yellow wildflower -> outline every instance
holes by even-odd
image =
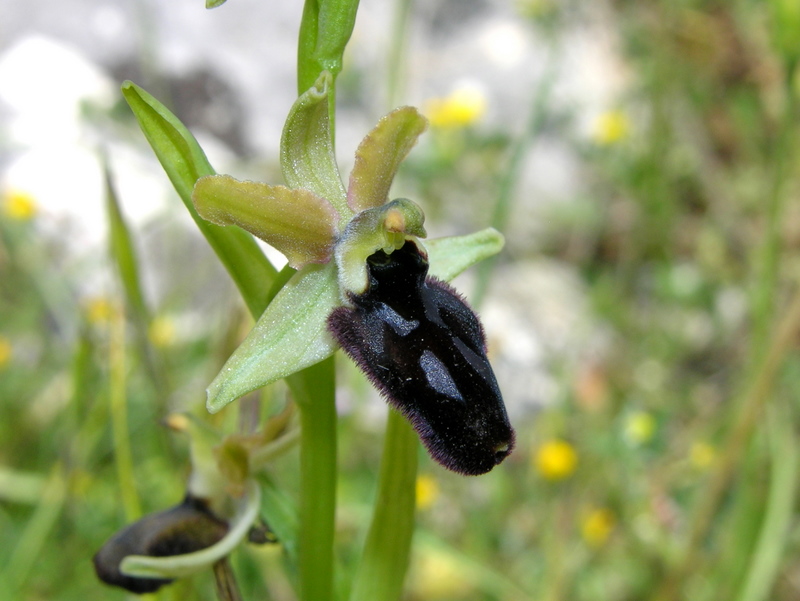
[[[439,128],[456,128],[468,126],[478,121],[485,113],[487,106],[486,96],[478,89],[471,87],[463,87],[455,90],[448,96],[443,98],[433,98],[426,102],[424,112],[428,118],[432,127]]]
[[[5,215],[11,219],[22,221],[27,221],[33,218],[38,212],[38,206],[33,196],[29,193],[19,190],[8,190],[5,195],[3,210]]]
[[[174,344],[176,337],[176,328],[173,320],[167,317],[156,317],[151,323],[148,330],[148,336],[152,345],[158,348],[164,348]]]
[[[615,525],[616,520],[613,514],[609,509],[603,508],[595,508],[588,512],[585,516],[581,524],[581,533],[583,538],[588,545],[592,547],[598,547],[604,544],[610,535]]]
[[[436,549],[427,548],[422,550],[418,559],[411,587],[417,599],[448,599],[469,597],[474,590],[474,575],[464,568],[456,558]]]
[[[577,466],[578,459],[577,452],[571,444],[562,440],[552,440],[545,443],[538,448],[534,454],[533,461],[536,468],[540,475],[549,480],[561,480],[570,477],[574,472]]]
[[[624,432],[625,438],[633,445],[640,445],[645,444],[653,438],[656,430],[656,421],[652,414],[644,411],[635,411],[628,416],[625,423]]]
[[[690,463],[696,468],[702,470],[708,468],[714,461],[716,454],[714,447],[706,442],[696,442],[692,444],[689,455]]]
[[[517,0],[517,8],[522,15],[522,16],[534,19],[548,17],[556,13],[557,7],[554,0]]]
[[[107,324],[111,319],[114,314],[115,309],[114,304],[111,300],[105,297],[95,297],[88,300],[85,306],[86,316],[89,322],[96,325]]]
[[[626,113],[620,110],[607,111],[599,115],[596,121],[593,133],[593,140],[599,145],[605,146],[614,144],[622,140],[628,136],[630,132],[630,121]]]
[[[10,361],[13,355],[13,347],[11,343],[6,337],[0,336],[0,369],[4,368]]]
[[[419,509],[426,509],[432,505],[438,497],[440,493],[439,485],[435,479],[428,475],[419,475],[416,481],[416,504]]]

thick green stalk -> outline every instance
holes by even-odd
[[[329,71],[335,79],[342,68],[342,55],[353,31],[359,0],[306,0],[301,23],[298,44],[298,95],[312,87],[323,70]],[[331,107],[336,94],[330,93]]]
[[[299,406],[301,430],[300,453],[301,470],[298,554],[299,598],[303,601],[330,601],[333,597],[333,549],[336,491],[336,422],[334,361],[331,357],[286,379]]]
[[[514,191],[520,179],[524,165],[524,160],[531,145],[541,131],[546,119],[548,105],[551,95],[555,78],[556,66],[552,59],[547,58],[545,62],[548,66],[548,70],[538,83],[538,87],[534,95],[527,126],[513,146],[507,169],[501,180],[497,199],[492,214],[490,226],[501,232],[505,230],[510,218]],[[480,307],[488,291],[491,274],[496,262],[496,256],[484,261],[478,266],[476,287],[471,297],[471,301],[474,307]]]
[[[336,470],[336,422],[334,361],[332,357],[287,379],[300,409],[301,434],[300,451],[301,457],[300,528],[298,546],[299,593],[301,601],[323,601],[333,599],[333,540],[335,520]],[[302,94],[313,86],[324,69],[330,71],[334,81],[342,67],[342,56],[353,29],[359,0],[306,0],[303,13],[298,42],[298,94]],[[327,95],[332,140],[334,131],[335,82]]]
[[[400,598],[409,561],[413,533],[416,496],[416,478],[418,458],[417,436],[407,421],[396,411],[390,409],[385,437],[378,492],[375,503],[372,521],[352,590],[351,601],[395,601]]]

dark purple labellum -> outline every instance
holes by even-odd
[[[123,588],[137,594],[153,592],[173,581],[168,579],[128,577],[120,571],[120,564],[127,555],[138,555],[160,557],[186,554],[206,548],[221,540],[228,531],[228,525],[216,517],[208,508],[203,500],[187,495],[182,503],[167,510],[147,515],[118,532],[100,549],[93,559],[97,576],[105,583]]]
[[[411,241],[389,255],[380,250],[368,258],[369,284],[366,293],[351,296],[352,307],[338,307],[328,318],[329,329],[337,341],[393,406],[409,420],[435,460],[451,470],[469,475],[476,475],[488,472],[511,452],[514,445],[514,436],[495,377],[487,358],[484,334],[477,316],[449,285],[427,275],[428,262]]]

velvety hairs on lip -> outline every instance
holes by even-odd
[[[389,254],[381,250],[368,257],[369,285],[364,294],[350,294],[351,307],[338,307],[328,318],[329,329],[337,341],[393,406],[410,421],[434,459],[449,469],[466,475],[479,475],[489,471],[510,453],[514,445],[514,432],[510,425],[500,391],[487,357],[483,329],[476,315],[456,291],[446,284],[427,275],[429,263],[414,243],[408,240],[403,247]]]

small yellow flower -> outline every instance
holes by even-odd
[[[115,311],[114,303],[106,297],[95,297],[88,300],[85,306],[86,316],[89,322],[95,325],[107,324],[111,319]]]
[[[158,348],[164,348],[174,344],[176,337],[176,328],[173,320],[167,317],[156,317],[151,323],[148,330],[148,336],[151,343]]]
[[[0,369],[5,368],[11,360],[13,353],[13,347],[11,343],[6,337],[0,336]]]
[[[485,95],[480,90],[470,87],[464,87],[454,90],[449,96],[442,98],[433,98],[426,102],[424,112],[433,128],[459,128],[468,126],[478,121],[486,113],[487,103]]]
[[[22,221],[27,221],[35,217],[38,211],[38,206],[33,196],[29,193],[19,190],[8,190],[5,195],[3,210],[5,215],[11,219]]]
[[[690,463],[696,468],[702,470],[707,469],[714,462],[716,455],[714,447],[706,442],[696,442],[692,444],[689,455]]]
[[[520,13],[525,17],[536,19],[550,16],[556,12],[556,5],[554,0],[518,0],[517,7]]]
[[[467,598],[474,590],[474,575],[467,570],[453,557],[434,549],[423,549],[418,559],[411,587],[417,599],[442,599]]]
[[[595,508],[588,512],[585,516],[581,524],[581,533],[586,543],[592,547],[598,547],[603,545],[607,540],[614,528],[616,521],[614,515],[609,509],[603,508]]]
[[[419,475],[416,481],[416,504],[419,509],[427,509],[433,504],[438,497],[440,493],[439,485],[435,479],[428,475]]]
[[[600,114],[597,119],[592,136],[596,144],[603,146],[612,145],[622,140],[628,136],[630,132],[630,121],[628,115],[624,112],[620,110],[612,110]]]
[[[625,423],[624,432],[625,437],[632,445],[642,445],[648,443],[654,436],[656,429],[656,421],[652,414],[644,411],[637,411],[630,414],[627,418]]]
[[[578,458],[577,453],[572,445],[562,440],[551,440],[540,446],[536,451],[533,458],[534,464],[540,475],[546,479],[551,480],[561,480],[570,477],[574,472],[577,466]]]

